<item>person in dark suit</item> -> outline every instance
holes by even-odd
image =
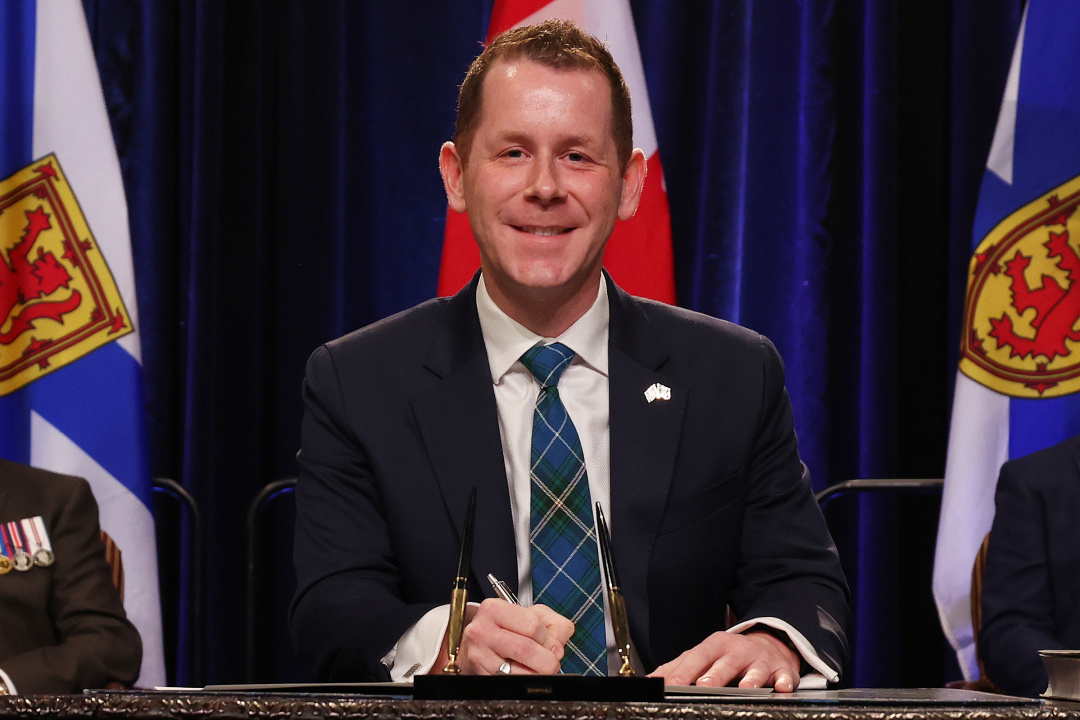
[[[1080,531],[1076,527],[1080,512],[1080,436],[1075,436],[1059,444],[1006,463],[1001,467],[995,497],[996,509],[987,549],[982,590],[982,626],[977,647],[988,678],[1008,694],[1035,696],[1046,690],[1048,677],[1037,651],[1044,649],[1080,649]]]
[[[129,685],[139,676],[142,648],[138,632],[127,619],[117,590],[113,584],[100,535],[97,505],[85,479],[62,475],[0,459],[0,540],[5,551],[0,564],[0,693],[39,694],[73,693],[114,684]]]
[[[324,345],[313,353],[307,368],[294,553],[298,585],[289,616],[295,647],[322,680],[402,679],[416,672],[439,672],[445,661],[446,611],[470,489],[477,488],[476,533],[468,597],[490,598],[470,609],[459,661],[464,673],[559,672],[575,625],[541,604],[531,604],[530,567],[529,448],[533,406],[541,387],[518,358],[528,349],[557,339],[575,354],[557,388],[581,440],[592,498],[605,506],[639,666],[678,684],[796,687],[801,670],[815,670],[835,681],[847,657],[848,596],[839,562],[799,457],[781,361],[768,339],[730,323],[625,294],[602,270],[603,250],[615,222],[634,215],[644,178],[645,157],[631,145],[629,96],[614,61],[598,41],[561,20],[501,35],[473,64],[461,89],[455,141],[442,146],[440,165],[451,208],[468,214],[481,254],[481,272],[455,297],[433,300]],[[525,608],[495,599],[483,579],[489,571],[515,588]],[[727,605],[745,622],[724,633]]]

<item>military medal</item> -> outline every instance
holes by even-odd
[[[28,571],[33,565],[33,561],[30,555],[21,549],[17,549],[13,557],[13,562],[14,568],[18,571]]]
[[[19,525],[18,521],[11,521],[6,524],[7,536],[7,541],[12,551],[11,558],[15,570],[20,571],[28,571],[33,565],[33,560],[30,554],[24,549],[23,540],[20,534]]]
[[[9,557],[8,558],[9,553],[3,533],[0,531],[0,576],[9,573],[12,569],[12,563]],[[0,530],[2,530],[2,526],[0,526]]]
[[[40,567],[47,567],[53,564],[55,557],[51,549],[51,544],[44,524],[43,517],[39,515],[32,518],[23,519],[21,523],[34,564]]]

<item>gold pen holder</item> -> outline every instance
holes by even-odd
[[[467,592],[463,578],[459,578],[457,585],[452,593],[448,633],[447,634],[448,653],[449,661],[443,670],[443,674],[459,675],[461,671],[457,663],[463,632],[467,603]]]
[[[628,618],[624,599],[617,585],[611,585],[608,594],[608,602],[611,614],[612,626],[617,651],[622,662],[618,674],[623,677],[636,675],[631,663],[631,645]]]

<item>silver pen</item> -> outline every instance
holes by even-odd
[[[512,604],[516,605],[520,604],[517,598],[506,583],[496,578],[493,574],[489,573],[487,577],[497,595],[502,599]]]

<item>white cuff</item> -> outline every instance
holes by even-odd
[[[755,625],[764,625],[780,631],[784,632],[801,656],[818,673],[811,673],[801,678],[799,689],[821,689],[813,686],[820,681],[813,679],[819,673],[821,678],[828,682],[838,682],[839,674],[819,657],[814,648],[803,635],[786,621],[773,617],[764,617],[751,619],[738,623],[727,631],[739,634]]]
[[[430,610],[403,634],[393,648],[380,661],[390,671],[392,682],[410,682],[415,674],[428,674],[437,659],[448,627],[450,605],[442,605]],[[468,603],[475,608],[478,603]]]
[[[434,664],[438,656],[449,621],[449,605],[443,605],[430,610],[405,632],[394,646],[381,661],[390,672],[392,682],[410,682],[415,674],[426,674]]]

